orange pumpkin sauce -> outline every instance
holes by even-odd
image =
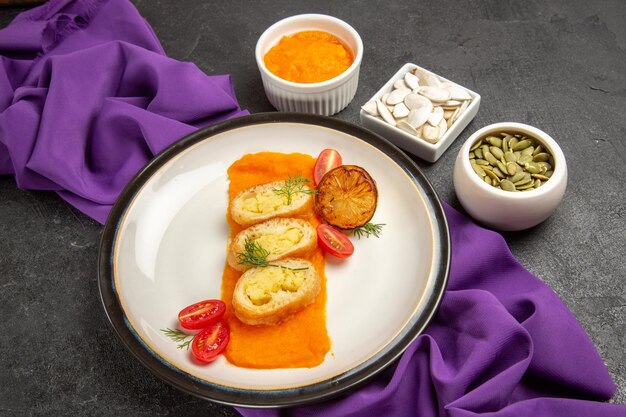
[[[323,31],[303,31],[290,36],[283,36],[279,43],[270,49],[264,57],[264,62],[269,71],[279,77],[288,81],[303,83],[312,83],[326,81],[339,75],[349,68],[354,59],[350,50],[335,36]]]
[[[324,275],[324,255],[318,247],[309,258],[322,278],[322,288],[314,303],[278,325],[270,326],[255,326],[247,325],[238,320],[232,310],[232,296],[235,285],[242,273],[226,265],[223,273],[222,298],[227,306],[226,315],[230,329],[230,341],[225,352],[227,359],[237,366],[253,368],[280,368],[313,367],[322,363],[326,354],[330,349],[330,341],[326,327],[326,279]],[[286,179],[297,174],[311,179],[315,160],[310,155],[263,152],[245,156],[231,165],[228,171],[230,181],[229,196],[231,203],[236,194],[246,188],[259,184]],[[227,217],[232,237],[243,228],[232,220],[229,209]],[[312,212],[309,220],[315,228],[320,222]]]

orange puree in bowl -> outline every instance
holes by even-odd
[[[349,49],[336,37],[329,33],[321,31],[302,31],[290,36],[283,36],[279,43],[270,49],[264,56],[264,62],[269,71],[275,75],[285,80],[300,83],[314,83],[328,80],[339,75],[349,68],[354,59]]]
[[[324,256],[318,247],[309,258],[322,278],[322,288],[314,303],[276,326],[253,326],[242,323],[234,316],[231,303],[234,287],[242,273],[226,265],[223,273],[222,298],[227,305],[227,318],[230,329],[230,341],[225,352],[227,359],[237,366],[253,368],[280,368],[313,367],[323,362],[326,354],[330,349],[330,341],[326,327],[326,279],[324,275]],[[259,184],[286,179],[297,174],[311,179],[315,160],[310,155],[263,152],[246,155],[231,165],[228,171],[230,181],[229,196],[231,202],[235,195],[243,189]],[[231,237],[243,229],[227,215],[227,220],[231,227]],[[312,211],[309,220],[315,227],[320,223]]]

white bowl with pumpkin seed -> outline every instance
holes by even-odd
[[[525,124],[512,122],[491,124],[477,131],[469,137],[460,150],[455,163],[453,180],[456,194],[461,204],[472,217],[489,228],[505,231],[515,231],[530,228],[544,221],[554,212],[564,196],[567,183],[567,168],[564,155],[558,144],[551,136],[537,128]]]
[[[434,73],[413,63],[407,63],[399,69],[373,97],[361,107],[360,120],[364,127],[379,134],[404,150],[429,162],[436,162],[477,114],[481,99],[479,94]]]

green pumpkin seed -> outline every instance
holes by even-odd
[[[483,154],[486,160],[493,166],[497,166],[497,164],[499,161],[489,152],[483,152]]]
[[[500,180],[500,178],[492,171],[488,169],[484,169],[485,172],[487,176],[491,178],[492,182],[493,185],[497,184]]]
[[[502,145],[502,139],[495,136],[490,136],[486,138],[486,141],[492,145],[493,146],[500,148]]]
[[[506,176],[501,169],[502,168],[496,167],[495,168],[494,166],[493,171],[500,179],[502,179],[506,178]]]
[[[550,154],[543,152],[533,156],[533,161],[536,162],[546,162],[549,160],[550,156]]]
[[[516,189],[515,185],[510,181],[506,179],[505,179],[500,182],[500,184],[501,188],[506,191],[515,191]]]
[[[491,154],[498,159],[504,158],[503,157],[504,153],[503,152],[501,149],[501,148],[495,146],[491,146],[490,149]]]
[[[510,151],[508,151],[504,153],[504,157],[507,162],[516,162],[517,159],[514,153]]]
[[[548,176],[539,174],[532,174],[532,177],[538,179],[545,181],[546,181],[550,178]]]
[[[527,163],[532,162],[533,158],[532,155],[522,155],[518,160],[517,162],[521,164],[523,166],[525,166]]]
[[[531,145],[533,143],[529,140],[527,139],[523,139],[525,140],[522,140],[517,143],[512,147],[514,151],[521,151],[525,149]]]
[[[486,175],[483,169],[479,166],[475,164],[471,164],[473,169],[481,178],[485,176]]]
[[[517,173],[518,169],[518,165],[514,162],[509,162],[506,167],[506,171],[509,175],[513,176]]]
[[[511,134],[507,132],[501,132],[496,135],[489,135],[474,143],[469,152],[469,159],[473,169],[485,183],[502,190],[509,191],[528,191],[538,188],[553,175],[554,157],[536,139],[520,134]]]
[[[505,164],[500,161],[498,161],[497,166],[498,169],[504,173],[505,172],[507,172],[507,169]]]
[[[526,171],[532,174],[536,174],[540,173],[542,167],[536,163],[534,162],[528,162],[530,163],[526,163],[525,166]]]
[[[510,177],[509,180],[513,183],[517,182],[523,179],[525,175],[525,172],[521,170],[517,172]]]
[[[534,179],[530,178],[524,178],[521,180],[513,183],[518,188],[522,186],[526,185],[530,183],[534,183]]]
[[[547,162],[538,162],[539,165],[546,167],[547,170],[551,170],[552,168],[552,166]]]

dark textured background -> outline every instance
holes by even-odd
[[[564,201],[552,217],[532,230],[504,235],[514,253],[528,269],[549,284],[571,309],[597,347],[617,385],[615,402],[626,403],[626,168],[626,2],[618,0],[596,2],[580,1],[451,0],[390,2],[284,0],[255,2],[233,1],[222,2],[137,0],[133,1],[152,26],[170,57],[193,62],[209,74],[231,73],[241,106],[255,112],[273,110],[265,97],[253,54],[256,40],[265,28],[283,17],[308,12],[322,12],[346,20],[361,34],[365,47],[359,88],[352,104],[335,117],[359,124],[358,109],[405,62],[413,62],[482,94],[483,102],[476,118],[435,165],[417,161],[442,198],[460,209],[453,190],[452,171],[454,159],[463,141],[476,129],[501,120],[529,123],[549,133],[562,145],[571,175]],[[193,398],[158,380],[126,351],[106,320],[97,289],[96,266],[101,226],[64,203],[52,192],[18,190],[12,177],[0,177],[0,415],[91,416],[227,416],[238,415],[233,409]],[[0,8],[0,27],[6,26],[22,9]]]

